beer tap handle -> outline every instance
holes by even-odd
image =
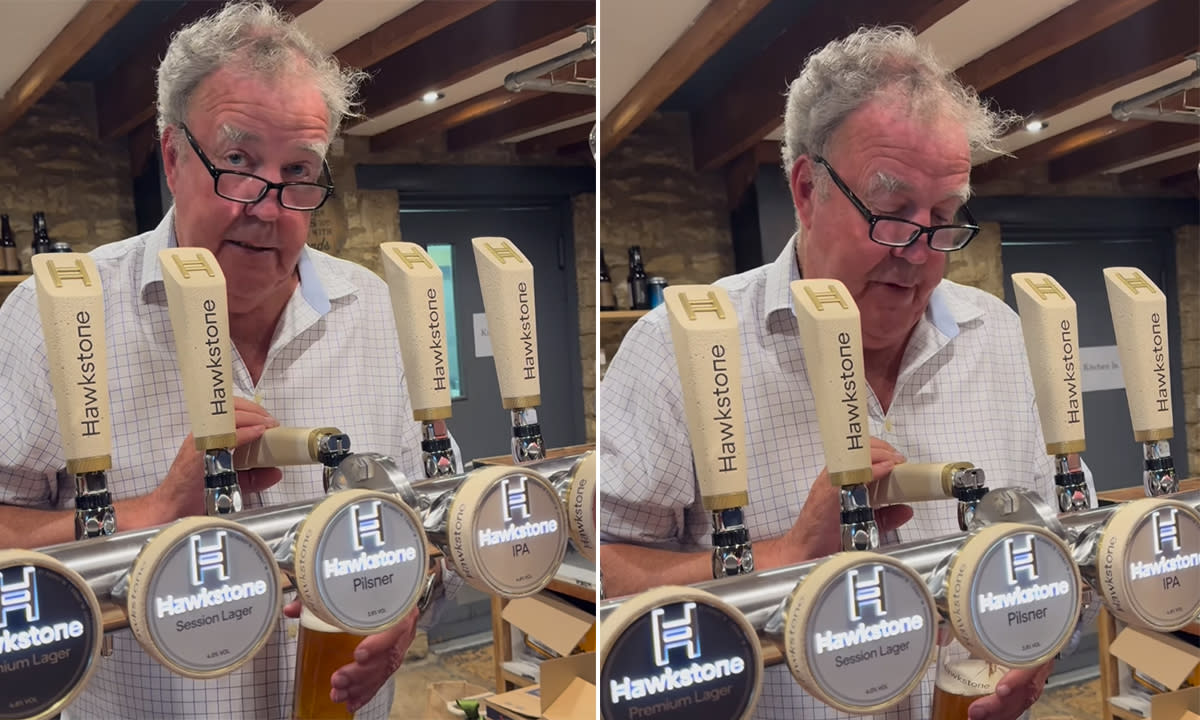
[[[872,507],[876,507],[893,504],[954,499],[958,501],[958,516],[960,527],[964,532],[968,529],[977,509],[979,500],[988,492],[984,471],[967,462],[950,462],[946,463],[902,463],[896,466],[890,475],[881,482],[872,485],[870,495]]]
[[[241,471],[255,468],[278,467],[318,464],[334,467],[350,454],[350,439],[336,427],[307,428],[277,427],[266,430],[260,438],[234,450],[234,469]]]
[[[1085,509],[1091,505],[1082,471],[1068,464],[1068,456],[1085,451],[1085,440],[1077,314],[1075,302],[1054,278],[1044,273],[1014,273],[1012,278],[1044,436],[1048,454],[1055,456],[1059,509],[1064,512]]]
[[[829,279],[795,280],[790,287],[799,327],[808,377],[813,392],[829,478],[841,494],[843,550],[864,550],[879,546],[879,536],[867,488],[872,478],[861,326],[859,310],[848,290],[840,281]]]
[[[115,513],[106,483],[106,471],[111,470],[112,438],[103,293],[99,274],[92,258],[84,253],[37,254],[31,260],[57,412],[58,425],[66,458],[66,471],[75,476],[76,489],[75,538],[109,535],[116,531]]]
[[[1176,492],[1178,485],[1170,452],[1169,441],[1173,436],[1173,424],[1166,300],[1165,294],[1136,267],[1110,267],[1103,270],[1135,439],[1144,445],[1145,461],[1144,484],[1147,495],[1154,496]]]
[[[742,509],[748,504],[748,479],[745,451],[745,415],[741,378],[741,355],[737,318],[728,295],[720,286],[680,285],[668,288],[664,297],[682,389],[685,416],[703,507],[712,514],[714,551],[713,562],[714,578],[753,572],[753,552]]]
[[[206,509],[209,515],[237,512],[243,508],[232,455],[236,440],[230,360],[231,347],[225,277],[214,256],[206,248],[165,248],[159,255],[184,389],[185,399],[196,447],[205,457],[205,489]]]
[[[492,237],[478,237],[472,239],[476,264],[503,405],[513,416],[513,458],[518,463],[544,458],[544,444],[535,409],[540,403],[540,369],[538,353],[533,267],[516,246],[506,238]]]

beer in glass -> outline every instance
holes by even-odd
[[[340,631],[335,627],[324,622],[311,613],[308,608],[303,608],[301,613],[292,720],[351,720],[354,716],[344,703],[335,703],[330,698],[331,691],[330,678],[337,669],[353,661],[354,652],[364,637]]]
[[[980,697],[993,694],[997,685],[1008,669],[983,658],[972,655],[955,638],[942,645],[938,649],[935,689],[932,703],[931,720],[967,720],[969,706]]]

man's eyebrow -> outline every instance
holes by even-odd
[[[220,124],[219,133],[225,141],[233,144],[248,143],[258,143],[263,140],[258,134],[229,124]],[[324,160],[328,147],[326,142],[304,142],[297,145],[298,149],[315,155],[318,160]]]
[[[910,190],[911,186],[907,182],[880,170],[873,176],[868,189],[868,196],[874,196],[880,194],[901,193]],[[971,196],[972,192],[969,183],[948,194],[946,197],[958,200],[960,204],[965,204]]]

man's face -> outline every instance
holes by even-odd
[[[278,192],[272,189],[260,202],[248,205],[216,196],[212,177],[177,128],[168,128],[161,143],[168,183],[175,199],[175,228],[179,245],[208,248],[215,255],[226,277],[231,313],[249,312],[267,303],[284,304],[297,285],[297,262],[307,238],[311,212],[284,209],[278,202]],[[203,80],[190,101],[186,123],[197,143],[216,168],[251,173],[272,182],[300,181],[321,182],[322,154],[328,139],[328,110],[319,92],[302,77],[287,75],[275,82],[223,69]]]
[[[943,275],[947,255],[929,248],[925,235],[906,248],[889,248],[870,239],[868,223],[825,173],[825,196],[814,192],[813,179],[826,171],[807,157],[798,158],[791,175],[793,197],[805,235],[800,258],[805,278],[834,278],[843,282],[857,303],[860,311],[865,350],[901,349],[926,308],[931,294]],[[826,161],[874,214],[900,217],[925,226],[951,223],[969,188],[970,152],[964,128],[944,116],[929,123],[911,118],[906,108],[875,99],[852,113],[834,135]]]

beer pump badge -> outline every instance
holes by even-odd
[[[1200,516],[1187,504],[1163,499],[1145,498],[1123,505],[1114,512],[1101,534],[1097,551],[1097,573],[1105,603],[1119,620],[1140,625],[1153,631],[1166,632],[1178,630],[1192,622],[1200,611]]]
[[[738,611],[707,592],[685,587],[664,587],[646,592],[624,603],[603,623],[600,672],[601,717],[606,720],[717,718],[739,720],[750,717],[761,689],[763,663],[754,629]]]
[[[981,530],[966,541],[950,564],[947,580],[947,596],[952,627],[962,644],[996,663],[1012,668],[1026,668],[1040,665],[1053,656],[1068,642],[1076,624],[1081,607],[1081,578],[1069,548],[1056,536],[1040,528],[1013,523],[997,523]]]
[[[129,627],[148,653],[178,675],[202,679],[227,674],[252,658],[275,630],[282,599],[278,567],[270,548],[260,539],[231,521],[210,517],[188,517],[160,531],[140,552],[130,571],[128,598]]]
[[[564,558],[568,533],[566,512],[554,486],[541,476],[527,469],[502,466],[494,466],[472,471],[457,490],[451,503],[449,515],[450,557],[461,577],[478,589],[510,598],[532,595],[545,587],[553,577]]]
[[[99,605],[87,584],[79,575],[51,557],[28,551],[0,550],[0,716],[2,720],[51,717],[69,704],[84,687],[97,665],[103,629]]]
[[[799,584],[789,599],[784,620],[784,643],[787,662],[798,682],[826,704],[850,713],[880,712],[903,700],[920,684],[936,649],[936,615],[933,600],[921,577],[910,568],[889,557],[870,552],[841,553],[826,560]]]
[[[315,507],[299,530],[295,545],[297,584],[304,606],[310,608],[319,618],[348,632],[366,634],[377,632],[403,619],[419,600],[429,558],[421,520],[414,511],[388,494],[366,490],[348,490],[333,494]]]

